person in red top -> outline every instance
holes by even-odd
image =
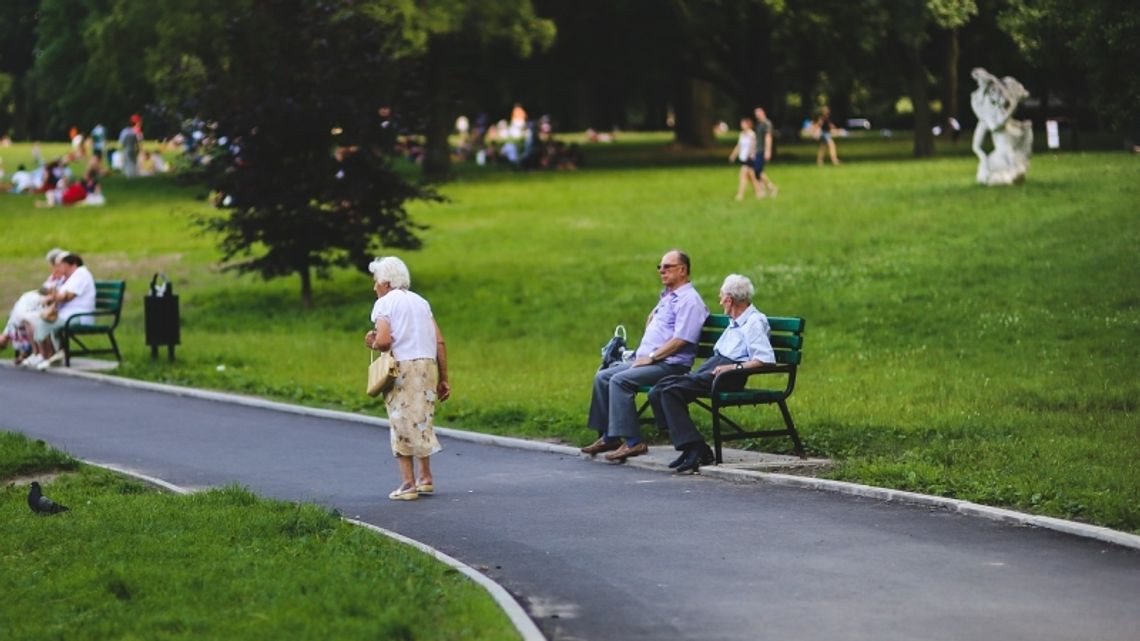
[[[85,201],[89,194],[98,193],[99,189],[96,168],[89,168],[82,180],[69,182],[64,179],[60,180],[60,187],[45,193],[46,200],[35,202],[37,207],[69,206]]]

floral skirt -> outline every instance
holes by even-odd
[[[437,396],[438,368],[435,359],[425,358],[397,362],[397,376],[393,385],[384,395],[390,427],[390,439],[394,456],[412,456],[420,458],[427,457],[442,449],[434,433],[434,407]]]

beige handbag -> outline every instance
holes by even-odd
[[[377,359],[375,351],[370,350],[371,361],[368,370],[368,382],[366,391],[369,396],[377,396],[388,390],[394,382],[397,374],[396,369],[396,360],[390,351],[380,352]]]

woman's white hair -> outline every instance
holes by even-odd
[[[376,259],[370,263],[369,268],[376,283],[386,283],[394,289],[406,290],[410,288],[410,273],[404,262],[397,257],[389,256]]]
[[[53,266],[62,258],[70,253],[63,249],[56,247],[48,251],[45,257],[48,263]]]
[[[730,296],[734,301],[741,302],[751,302],[755,293],[755,289],[752,283],[747,277],[737,274],[730,274],[725,279],[720,289],[721,293]]]

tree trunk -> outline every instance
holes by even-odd
[[[713,129],[712,92],[711,86],[708,82],[688,76],[682,76],[675,81],[674,92],[675,121],[674,130],[676,142],[683,145],[702,148],[711,146],[714,141]]]
[[[307,266],[298,270],[301,282],[301,302],[304,309],[312,309],[312,293],[311,270]]]
[[[449,138],[452,126],[450,91],[447,79],[448,65],[446,60],[447,42],[433,41],[426,58],[425,69],[425,80],[427,116],[425,126],[425,142],[422,166],[422,176],[429,181],[441,181],[449,179],[452,173]]]
[[[907,59],[910,93],[914,111],[914,147],[913,152],[915,157],[928,157],[934,155],[934,143],[929,102],[926,83],[926,71],[921,59],[921,49],[918,45],[908,47]]]
[[[943,104],[942,115],[944,120],[951,118],[959,119],[959,107],[958,100],[959,82],[958,69],[960,58],[959,29],[954,27],[948,35],[947,54],[945,73],[945,93],[943,97]]]
[[[30,97],[32,93],[30,85],[31,81],[26,77],[14,77],[11,90],[13,110],[12,119],[12,130],[13,140],[27,140],[32,138],[32,128],[30,104]]]
[[[832,121],[841,127],[846,127],[846,121],[853,115],[851,107],[852,81],[848,80],[843,80],[835,84],[828,97],[828,104],[830,111]]]

